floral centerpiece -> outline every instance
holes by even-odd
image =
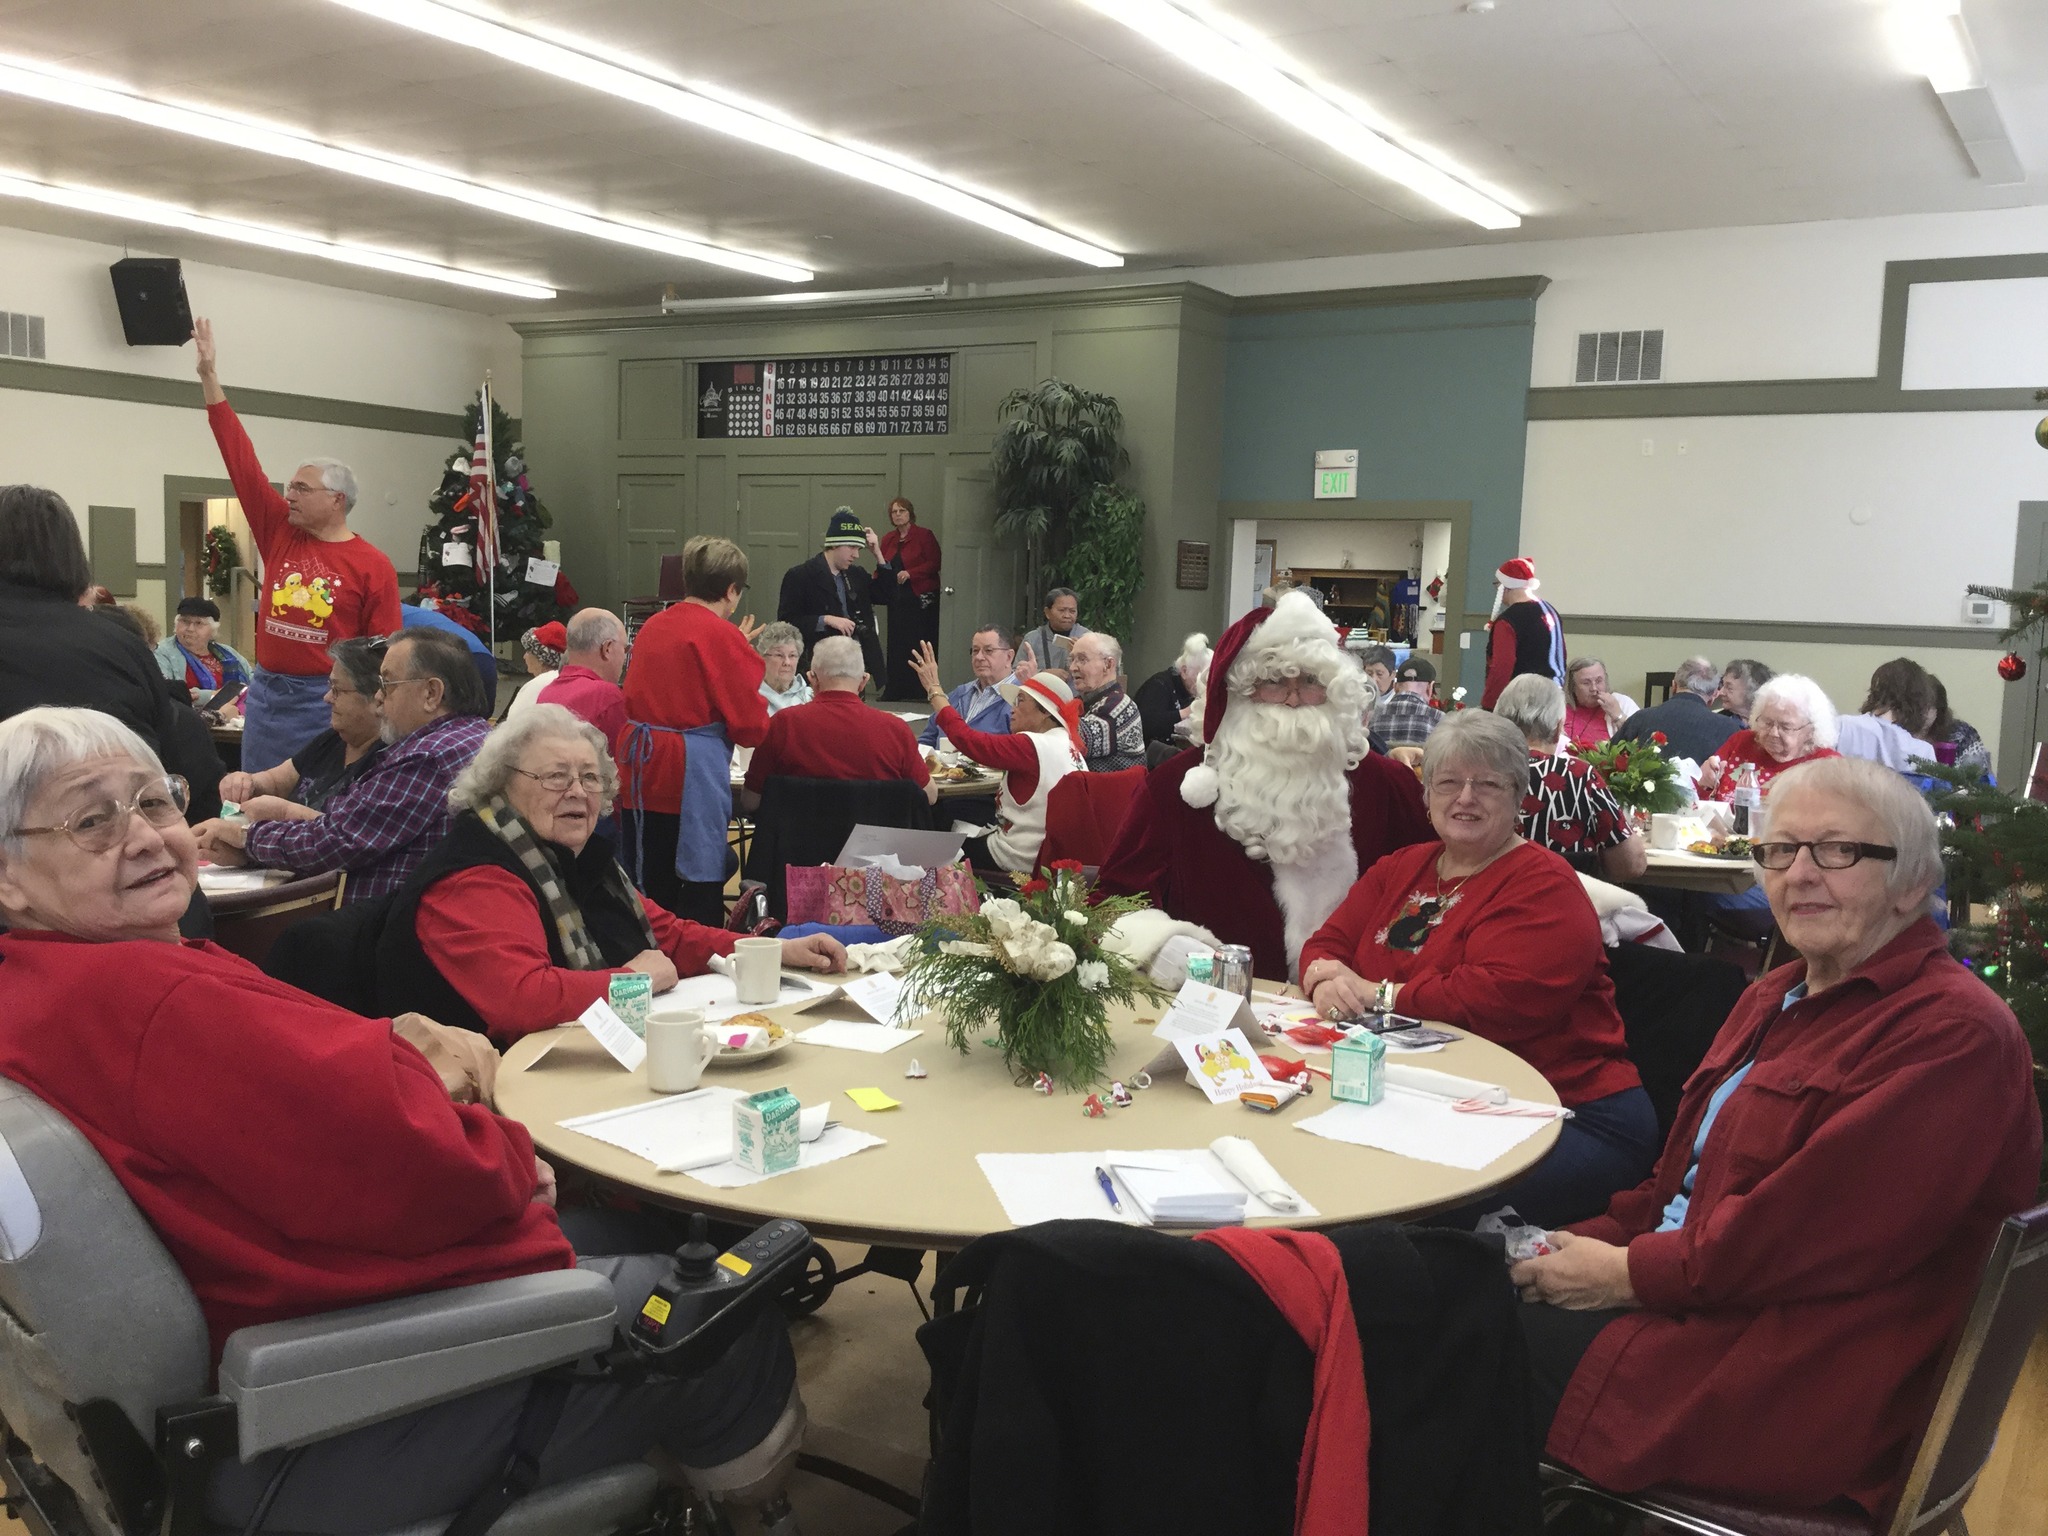
[[[1613,739],[1590,746],[1574,746],[1572,750],[1599,774],[1617,801],[1640,817],[1677,811],[1687,803],[1676,766],[1661,751],[1667,740],[1662,732],[1653,732],[1650,742]]]
[[[944,1018],[948,1041],[964,1054],[990,1024],[1006,1065],[1025,1083],[1042,1073],[1069,1090],[1092,1086],[1103,1079],[1113,1044],[1108,1022],[1109,1006],[1164,996],[1129,960],[1103,944],[1109,928],[1124,914],[1149,905],[1143,897],[1108,898],[1090,905],[1091,885],[1078,861],[1055,860],[1047,877],[1021,880],[1016,895],[985,898],[977,913],[940,915],[922,925],[903,979],[911,1007],[935,1009]]]

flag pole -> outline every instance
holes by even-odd
[[[487,482],[489,489],[482,512],[492,523],[489,545],[492,555],[489,564],[487,602],[487,646],[495,659],[495,584],[497,567],[496,489],[495,447],[492,432],[492,418],[490,388],[491,375],[487,369],[480,393],[480,414],[485,450]]]

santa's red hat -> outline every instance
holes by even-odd
[[[1525,557],[1515,557],[1503,562],[1496,570],[1494,578],[1496,588],[1492,615],[1497,618],[1504,604],[1504,595],[1507,590],[1521,590],[1536,591],[1540,586],[1533,562]]]
[[[1255,608],[1231,625],[1217,641],[1211,662],[1202,709],[1202,739],[1205,750],[1214,740],[1230,698],[1229,674],[1234,663],[1249,649],[1255,658],[1262,652],[1278,652],[1306,641],[1328,649],[1332,668],[1340,665],[1344,650],[1336,628],[1319,606],[1301,590],[1284,592],[1272,608]],[[1214,804],[1221,788],[1217,773],[1206,761],[1186,773],[1181,784],[1181,797],[1193,807],[1204,808]]]

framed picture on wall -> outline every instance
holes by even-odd
[[[1260,607],[1263,592],[1272,582],[1277,564],[1277,540],[1257,539],[1255,544],[1253,577],[1251,583],[1250,608]]]

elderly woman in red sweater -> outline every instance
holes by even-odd
[[[197,844],[182,816],[187,790],[136,734],[99,711],[37,707],[0,722],[0,1073],[40,1097],[91,1142],[192,1285],[216,1357],[237,1328],[579,1264],[553,1209],[554,1180],[524,1128],[480,1103],[453,1103],[438,1071],[387,1019],[365,1018],[290,988],[210,943],[181,941],[177,926],[196,885]],[[442,1522],[505,1467],[526,1394],[515,1383],[217,1471],[207,1499],[210,1521],[242,1529],[266,1505],[270,1529],[332,1534]],[[577,1380],[540,1470],[541,1485],[664,1449],[701,1489],[755,1502],[774,1492],[799,1448],[803,1416],[785,1329],[771,1309],[720,1358],[689,1379]],[[661,1254],[581,1259],[612,1282],[622,1315],[636,1313],[667,1266]]]
[[[1528,780],[1528,748],[1520,729],[1496,715],[1475,711],[1447,717],[1425,744],[1422,777],[1430,820],[1441,841],[1400,849],[1373,864],[1302,951],[1301,983],[1325,1017],[1347,1018],[1380,1008],[1447,1023],[1505,1045],[1538,1068],[1572,1112],[1550,1154],[1505,1191],[1444,1219],[1463,1225],[1505,1204],[1546,1228],[1597,1214],[1615,1192],[1641,1180],[1659,1149],[1656,1116],[1626,1049],[1596,915],[1575,873],[1560,856],[1519,836],[1517,819]]]
[[[730,954],[739,935],[675,917],[632,886],[609,839],[594,829],[618,791],[619,779],[600,732],[560,705],[540,704],[494,730],[449,795],[456,814],[447,837],[397,896],[378,944],[377,984],[382,1007],[423,1012],[444,1023],[482,1031],[502,1046],[528,1033],[574,1021],[593,1001],[606,996],[612,976],[629,970],[647,973],[657,993],[708,970],[711,956]],[[844,970],[845,949],[828,935],[784,941],[784,965],[822,971]]]
[[[1766,837],[1754,849],[1773,913],[1803,959],[1759,978],[1731,1015],[1690,1083],[1653,1176],[1613,1199],[1605,1214],[1554,1236],[1557,1252],[1517,1265],[1540,1414],[1551,1454],[1601,1484],[1625,1491],[1671,1483],[1785,1507],[1817,1507],[1845,1497],[1872,1513],[1894,1501],[1938,1382],[1939,1361],[1965,1314],[1998,1223],[2031,1201],[2040,1169],[2041,1129],[2028,1046],[2011,1011],[1952,956],[1927,911],[1943,869],[1932,811],[1900,776],[1872,762],[1839,758],[1791,768],[1773,786]]]

